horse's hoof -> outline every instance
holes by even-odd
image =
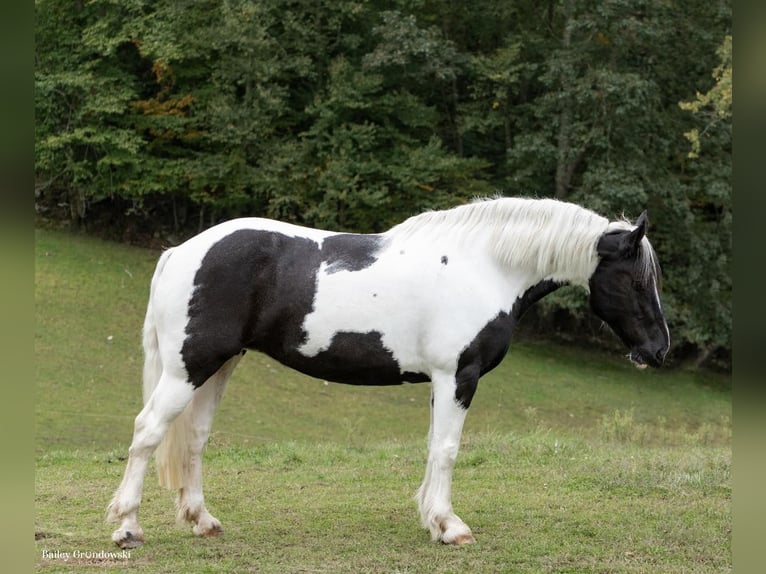
[[[224,532],[222,527],[220,523],[217,521],[213,523],[203,527],[199,525],[195,525],[193,528],[193,533],[197,536],[209,538],[210,537],[215,537],[222,536]]]
[[[143,532],[137,531],[129,531],[118,529],[112,535],[112,539],[119,548],[124,549],[133,549],[141,546],[144,542]]]
[[[454,540],[451,543],[457,546],[460,546],[470,544],[474,544],[476,541],[472,534],[468,533],[469,534],[464,534],[456,536]]]
[[[459,546],[475,543],[475,540],[470,529],[466,525],[462,523],[458,525],[454,524],[442,529],[441,540],[444,543]],[[447,526],[443,524],[442,526]]]

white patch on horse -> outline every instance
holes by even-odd
[[[510,312],[514,302],[532,284],[531,274],[524,272],[509,275],[500,273],[490,254],[454,244],[447,247],[453,255],[448,267],[441,263],[445,242],[435,245],[426,244],[417,249],[412,245],[403,255],[395,240],[389,238],[373,265],[358,271],[344,271],[328,273],[325,263],[319,268],[313,311],[304,319],[305,343],[297,350],[306,356],[312,357],[329,348],[335,335],[340,332],[366,333],[379,332],[385,348],[391,352],[401,371],[421,372],[430,376],[434,369],[454,369],[459,354],[485,325],[501,311]]]

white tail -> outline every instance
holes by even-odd
[[[189,462],[189,450],[188,443],[191,431],[189,414],[190,404],[173,422],[155,452],[158,476],[160,485],[172,489],[179,489],[185,486],[184,482]],[[146,404],[160,380],[163,370],[163,366],[159,350],[157,333],[153,307],[155,284],[161,274],[172,251],[168,249],[163,253],[158,262],[152,279],[150,295],[143,330],[144,367],[143,372],[143,400]]]

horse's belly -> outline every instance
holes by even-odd
[[[373,331],[362,333],[345,331],[336,333],[328,347],[312,355],[306,355],[296,350],[284,352],[268,353],[287,366],[314,377],[340,383],[362,385],[394,385],[409,382],[422,382],[430,380],[426,374],[416,370],[407,370],[407,366],[400,363],[392,352],[383,342],[381,333]]]

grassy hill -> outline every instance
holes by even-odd
[[[469,413],[455,476],[455,506],[480,540],[472,549],[453,549],[430,543],[411,500],[424,468],[429,392],[428,384],[370,388],[335,385],[300,375],[257,353],[249,353],[237,369],[218,412],[206,457],[206,492],[211,510],[223,521],[226,534],[221,540],[198,540],[173,525],[172,497],[148,478],[142,514],[148,545],[132,552],[126,563],[112,558],[98,566],[170,572],[183,571],[191,559],[197,571],[542,572],[718,572],[730,568],[731,400],[728,381],[721,376],[687,371],[638,371],[620,356],[517,340],[502,365],[482,379]],[[67,562],[43,550],[112,551],[102,511],[120,480],[135,415],[140,410],[141,328],[150,278],[158,253],[71,234],[40,230],[36,236],[36,517],[37,563],[41,571],[74,571],[90,562]]]

